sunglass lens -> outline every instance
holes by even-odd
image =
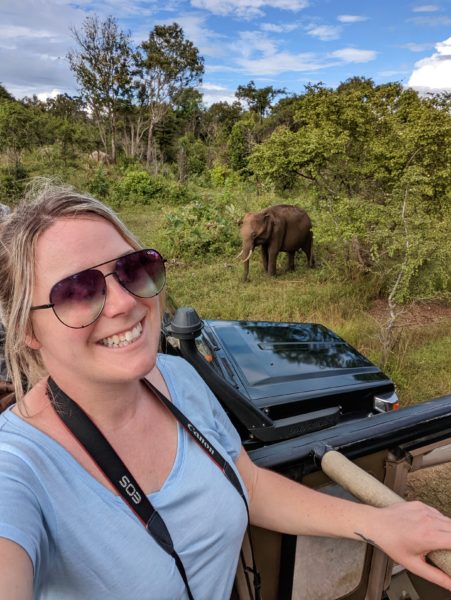
[[[83,271],[60,281],[52,288],[50,296],[50,301],[53,305],[53,310],[60,321],[66,325],[73,328],[80,328],[88,326],[96,320],[102,311],[105,301],[106,291],[105,280],[103,275],[100,271],[92,269]]]
[[[149,298],[158,294],[162,289],[165,283],[165,271],[164,262],[161,256],[157,251],[150,249],[146,249],[124,256],[117,261],[115,272],[120,282],[129,292],[138,297]]]

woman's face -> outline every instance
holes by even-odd
[[[72,329],[60,322],[51,309],[32,311],[33,336],[29,341],[29,346],[40,350],[46,368],[61,386],[74,381],[97,384],[126,382],[145,376],[154,366],[159,342],[160,330],[160,302],[158,296],[148,299],[135,297],[124,289],[113,276],[106,278],[107,289],[105,306],[99,318],[92,324],[81,329]],[[117,258],[133,250],[109,222],[97,216],[85,215],[75,218],[60,218],[39,237],[36,248],[35,285],[32,305],[48,304],[50,290],[55,283],[66,277],[83,270]],[[114,262],[96,268],[106,274],[114,270]],[[127,341],[117,344],[126,337]]]

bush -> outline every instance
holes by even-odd
[[[21,198],[23,194],[25,184],[27,180],[27,172],[23,166],[19,164],[14,168],[7,167],[0,169],[0,202],[8,205],[13,204]]]
[[[150,205],[156,202],[175,204],[187,202],[192,199],[190,194],[186,187],[160,176],[152,176],[147,171],[134,167],[126,172],[114,185],[110,198],[115,206],[120,207],[130,205]]]
[[[108,197],[110,190],[110,181],[103,167],[99,166],[96,170],[93,177],[89,180],[88,185],[88,191],[96,197],[100,199],[104,199]]]
[[[171,255],[179,257],[187,257],[224,254],[229,255],[235,253],[240,244],[237,224],[238,212],[234,205],[229,205],[221,207],[207,201],[200,201],[192,202],[182,207],[174,208],[166,213],[163,235],[167,239]]]

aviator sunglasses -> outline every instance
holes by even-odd
[[[76,329],[87,327],[96,321],[100,316],[105,305],[107,289],[106,280],[108,276],[113,275],[120,285],[132,295],[142,298],[150,298],[159,294],[164,286],[166,278],[164,260],[160,254],[155,249],[142,249],[118,258],[104,262],[65,278],[53,285],[49,295],[49,304],[32,306],[30,310],[38,310],[52,308],[55,315],[65,326]],[[114,262],[115,266],[112,272],[104,274],[96,268]]]

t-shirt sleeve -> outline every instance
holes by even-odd
[[[210,401],[212,407],[212,411],[215,419],[218,433],[222,445],[235,462],[242,448],[241,440],[238,432],[232,423],[230,419],[212,391],[204,384],[206,388]]]
[[[41,571],[48,563],[49,546],[47,532],[39,498],[40,484],[30,467],[22,459],[0,447],[0,537],[6,538],[15,542],[25,550],[32,561],[35,577],[35,581]]]

